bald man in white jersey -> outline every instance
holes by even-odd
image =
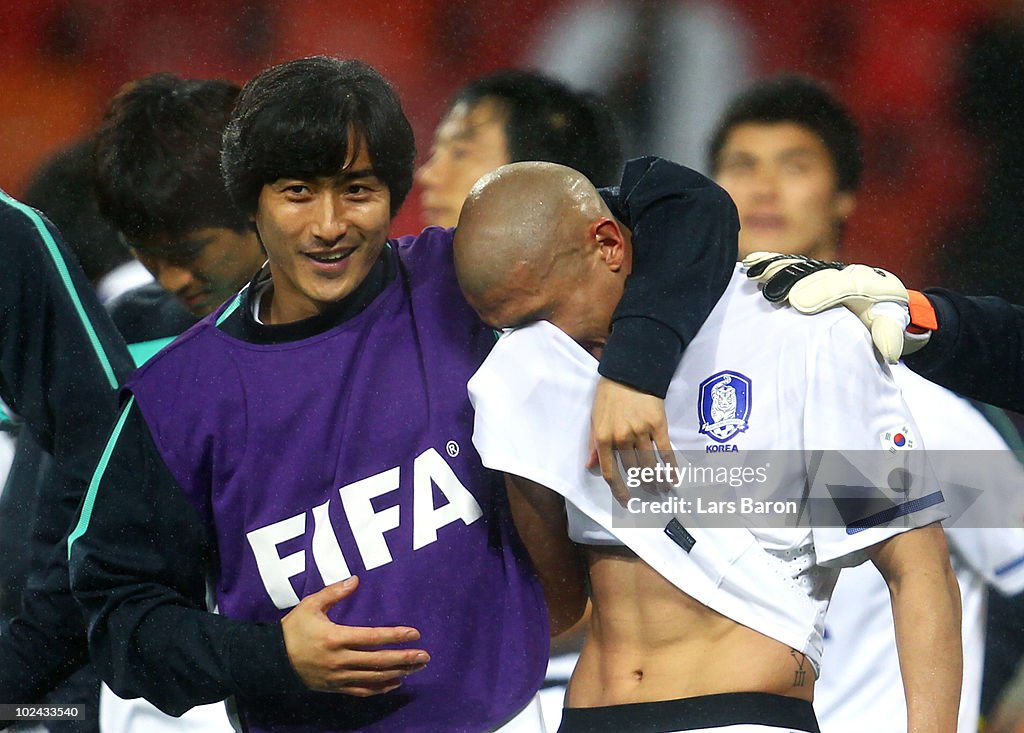
[[[593,612],[592,628],[568,690],[561,731],[818,731],[811,704],[820,657],[825,608],[840,567],[871,559],[890,584],[911,731],[955,731],[960,675],[959,598],[940,526],[941,508],[926,501],[900,508],[905,522],[892,528],[873,518],[862,531],[848,527],[699,529],[669,522],[665,530],[615,526],[610,499],[599,478],[575,467],[576,455],[587,452],[586,417],[578,408],[597,380],[596,361],[630,267],[630,235],[611,216],[588,181],[573,170],[548,164],[526,163],[506,166],[481,180],[466,203],[457,233],[456,262],[463,291],[482,319],[497,328],[511,328],[469,384],[476,411],[474,441],[486,465],[506,472],[517,523],[546,528],[546,541],[529,547],[549,601],[570,617],[582,608],[580,567],[588,573]],[[888,372],[871,357],[871,342],[853,317],[840,313],[814,320],[777,314],[738,273],[678,368],[666,401],[672,444],[678,450],[878,450],[880,437],[895,426],[914,425]],[[712,391],[728,380],[731,415],[719,420],[711,415]],[[857,395],[835,387],[838,370],[865,385]],[[808,482],[805,467],[782,478],[795,487]]]

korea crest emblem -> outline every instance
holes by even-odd
[[[751,382],[749,378],[739,373],[731,371],[721,371],[700,383],[698,408],[700,424],[700,432],[706,434],[714,440],[723,443],[731,439],[737,434],[747,430],[751,404]]]

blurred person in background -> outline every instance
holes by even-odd
[[[859,132],[847,110],[823,85],[805,76],[779,76],[757,82],[731,102],[709,141],[709,164],[719,182],[736,201],[741,223],[739,250],[743,256],[762,250],[833,260],[839,256],[844,226],[854,211],[863,158]],[[906,715],[897,657],[891,648],[892,618],[887,611],[887,588],[874,574],[857,568],[840,575],[829,611],[824,659],[814,702],[823,731],[896,730]],[[1006,595],[1024,591],[1024,530],[994,527],[982,530],[955,528],[946,531],[962,597],[964,672],[959,720],[960,733],[977,730],[983,667],[987,584]],[[891,370],[921,431],[925,446],[935,450],[981,450],[980,457],[954,473],[957,464],[945,460],[942,481],[991,490],[990,497],[1004,486],[1024,481],[1024,472],[1003,438],[968,402],[920,377],[900,364]],[[1001,464],[981,470],[977,462]]]
[[[185,79],[163,72],[127,84],[111,101],[95,137],[94,172],[99,209],[157,281],[123,294],[108,306],[114,321],[125,338],[138,364],[230,297],[239,292],[266,259],[250,221],[236,209],[225,191],[219,164],[221,137],[241,88],[229,81]]]
[[[26,204],[43,212],[64,236],[93,286],[101,303],[105,304],[122,293],[151,281],[152,277],[124,244],[111,224],[99,211],[93,184],[92,165],[93,136],[88,136],[59,151],[36,171],[22,198]]]
[[[627,150],[676,160],[698,170],[703,163],[704,142],[726,103],[752,76],[751,36],[744,18],[723,0],[574,0],[553,4],[553,10],[537,25],[525,58],[528,63],[576,88],[601,92],[627,128]]]
[[[483,175],[506,163],[535,160],[564,164],[581,171],[598,187],[611,185],[618,180],[622,164],[622,146],[617,123],[602,99],[593,93],[576,91],[557,80],[532,71],[514,69],[499,72],[470,82],[457,92],[436,131],[429,159],[416,171],[425,223],[447,227],[455,226],[465,198],[474,183]]]
[[[819,84],[806,77],[784,76],[755,83],[731,102],[710,138],[709,165],[715,178],[732,195],[740,214],[739,254],[741,258],[755,251],[776,251],[818,257],[837,254],[843,228],[856,206],[855,194],[863,167],[861,145],[858,130],[846,110]]]

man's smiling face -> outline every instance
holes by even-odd
[[[349,295],[363,282],[385,246],[390,225],[390,190],[375,173],[365,143],[358,143],[352,148],[359,151],[355,158],[334,176],[307,179],[281,178],[262,187],[255,217],[256,226],[269,259],[274,286],[269,322],[284,323],[303,319],[322,313],[324,309]]]

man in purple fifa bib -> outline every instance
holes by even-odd
[[[251,731],[529,731],[538,719],[533,700],[544,674],[550,631],[541,586],[511,522],[500,476],[483,468],[471,441],[472,416],[465,385],[495,341],[459,292],[452,261],[452,230],[429,228],[418,236],[387,240],[390,222],[410,188],[414,156],[412,133],[390,85],[363,63],[316,57],[273,66],[245,86],[225,135],[222,166],[232,199],[251,217],[269,262],[240,295],[202,321],[137,372],[124,388],[122,408],[69,542],[74,591],[90,620],[90,651],[108,684],[120,695],[145,697],[170,714],[233,696],[240,725]],[[607,379],[594,407],[598,452],[667,442],[660,402],[680,354],[723,290],[735,258],[735,210],[723,192],[700,175],[661,160],[647,159],[627,164],[622,187],[606,194],[636,233],[639,277],[630,285],[602,369]],[[659,222],[682,218],[685,231],[662,232]],[[691,288],[699,294],[683,303],[665,294]],[[208,589],[217,614],[206,611]]]

